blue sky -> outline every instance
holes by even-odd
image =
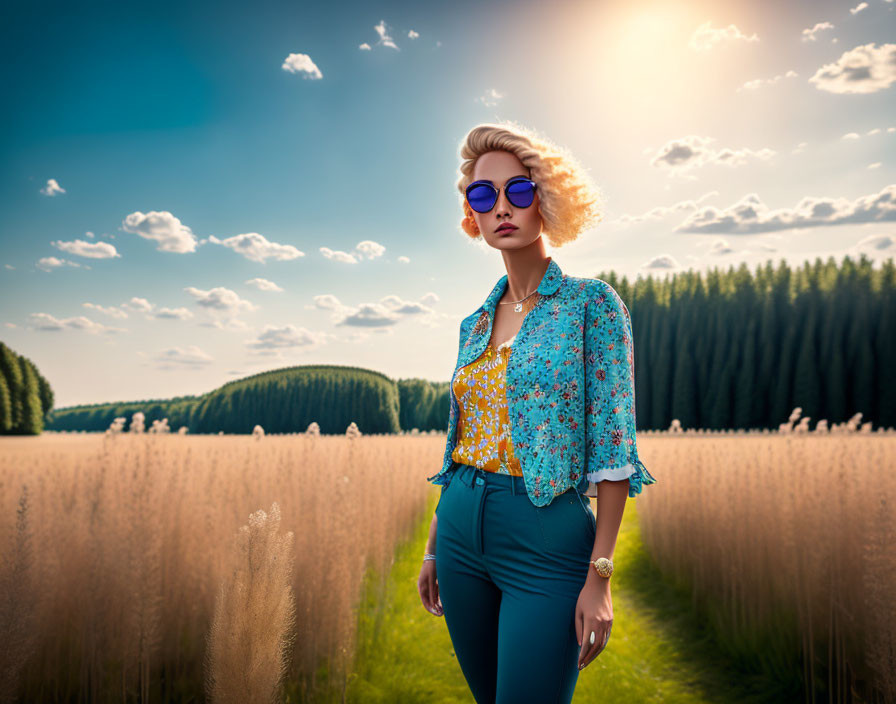
[[[3,342],[35,361],[56,392],[56,406],[202,393],[241,376],[300,363],[356,364],[394,376],[447,380],[456,359],[457,322],[480,304],[504,269],[500,254],[462,234],[456,183],[459,141],[475,124],[511,118],[571,149],[605,194],[605,220],[574,243],[549,251],[565,273],[588,277],[612,269],[631,278],[784,259],[796,266],[808,259],[865,255],[882,261],[896,250],[896,2],[751,2],[231,3],[17,3],[2,27],[4,111],[0,112],[0,317]]]

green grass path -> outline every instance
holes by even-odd
[[[799,701],[797,692],[786,695],[760,675],[751,676],[725,657],[692,612],[689,595],[666,584],[641,545],[636,500],[628,500],[616,548],[612,595],[614,614],[612,637],[603,652],[580,673],[573,703],[598,702],[605,704],[641,702],[760,702]],[[474,702],[454,655],[444,618],[431,615],[421,604],[416,587],[429,525],[438,495],[432,497],[418,529],[410,541],[398,547],[390,576],[378,594],[369,589],[359,609],[358,653],[347,687],[346,701],[355,704],[441,704]]]

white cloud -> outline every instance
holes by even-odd
[[[821,66],[809,80],[817,89],[838,94],[867,94],[881,91],[889,87],[896,79],[896,44],[884,44],[878,47],[872,42],[843,53],[837,61]]]
[[[850,132],[844,134],[840,139],[849,140],[858,140],[863,136],[856,132]],[[866,131],[864,136],[872,136],[881,134],[885,131],[881,128],[875,127]],[[886,130],[889,133],[896,131],[896,128],[891,127]]]
[[[320,247],[319,251],[323,254],[323,256],[329,259],[343,263],[357,263],[358,259],[353,255],[341,250],[333,250],[327,247]]]
[[[213,328],[231,332],[242,332],[250,329],[250,326],[244,321],[234,318],[223,318],[199,323],[200,326]]]
[[[355,307],[345,305],[333,294],[321,294],[313,297],[314,306],[319,309],[334,311],[333,325],[360,328],[389,328],[409,316],[421,316],[424,323],[435,317],[436,313],[430,305],[439,301],[435,293],[426,293],[419,301],[407,300],[393,294],[387,295],[377,302],[371,303],[363,303]]]
[[[72,241],[55,241],[51,242],[52,245],[65,252],[87,258],[102,259],[121,257],[114,246],[106,242],[89,242],[79,239]]]
[[[49,271],[64,266],[82,267],[79,263],[51,256],[52,257],[44,257],[37,261],[35,265],[39,268],[45,271]],[[91,267],[83,267],[87,268]]]
[[[394,325],[402,319],[399,314],[383,304],[377,303],[363,303],[351,312],[343,317],[337,324],[346,326],[357,327],[385,327]]]
[[[157,251],[180,253],[194,252],[197,247],[197,239],[189,227],[182,224],[180,220],[168,211],[151,211],[147,213],[137,211],[128,215],[123,222],[122,229],[127,232],[135,233],[144,238],[157,242]]]
[[[338,310],[344,307],[339,301],[337,297],[330,294],[321,294],[313,297],[315,304],[318,308],[333,310]]]
[[[184,347],[175,346],[162,351],[156,355],[154,359],[159,369],[190,368],[194,368],[206,366],[214,361],[212,357],[195,345],[188,345]]]
[[[860,249],[874,250],[879,251],[892,249],[896,249],[896,237],[887,234],[869,236],[864,238],[857,243],[857,247]]]
[[[104,306],[85,301],[82,305],[86,308],[96,310],[108,316],[120,319],[124,319],[128,318],[128,313],[119,307],[111,306]]]
[[[247,347],[258,350],[269,350],[279,348],[285,348],[300,347],[305,348],[318,346],[324,343],[326,334],[309,331],[305,328],[298,328],[291,324],[282,326],[267,325],[255,340],[246,340]]]
[[[896,184],[884,187],[879,193],[862,196],[856,199],[805,196],[794,208],[781,208],[773,210],[764,205],[756,193],[747,194],[738,202],[726,209],[707,206],[692,214],[673,231],[677,232],[700,233],[750,234],[799,228],[895,221],[896,217]]]
[[[745,83],[735,92],[739,92],[743,90],[756,90],[763,86],[774,84],[786,78],[794,78],[798,77],[797,71],[789,70],[784,74],[779,74],[769,79],[756,79]]]
[[[176,308],[162,307],[155,312],[155,317],[161,319],[169,319],[186,320],[194,317],[193,313],[184,307]]]
[[[116,328],[93,321],[84,316],[75,316],[61,319],[46,313],[32,313],[29,317],[34,329],[45,331],[82,330],[91,334],[126,332],[125,328]]]
[[[476,100],[487,107],[494,107],[508,94],[500,92],[494,88],[490,88]]]
[[[382,244],[369,240],[365,240],[358,243],[352,252],[347,252],[340,250],[334,250],[327,247],[320,247],[319,250],[323,256],[334,261],[353,264],[358,262],[360,258],[374,259],[380,257],[385,253],[386,249]]]
[[[296,74],[301,74],[304,79],[318,80],[323,78],[320,70],[308,54],[298,53],[290,53],[280,67],[285,71]]]
[[[221,240],[213,235],[208,238],[209,242],[227,247],[240,254],[249,260],[264,263],[266,259],[272,258],[278,261],[287,261],[306,255],[292,245],[284,245],[268,241],[264,236],[258,233],[244,233]]]
[[[690,48],[697,50],[708,50],[720,43],[737,41],[758,42],[759,38],[755,33],[751,35],[745,35],[735,24],[730,24],[726,27],[722,28],[711,28],[711,21],[705,21],[694,32],[690,39],[689,44]]]
[[[129,301],[123,304],[126,307],[136,312],[148,313],[151,312],[154,306],[147,299],[139,297],[132,297]]]
[[[403,299],[396,295],[392,294],[386,296],[381,299],[381,304],[389,309],[394,313],[405,315],[430,314],[434,312],[431,308],[419,301],[411,301]]]
[[[822,23],[817,23],[810,29],[802,29],[802,42],[817,41],[818,35],[823,31],[833,29],[834,25],[829,22],[820,22]]]
[[[58,194],[67,192],[61,187],[55,179],[50,178],[47,182],[45,187],[41,188],[40,191],[43,194],[52,197]]]
[[[639,215],[629,215],[625,214],[615,219],[613,222],[620,225],[630,225],[652,220],[660,220],[672,214],[682,211],[692,211],[697,209],[703,201],[718,195],[718,191],[710,191],[695,199],[688,199],[680,201],[669,206],[657,206]]]
[[[380,258],[385,251],[385,246],[370,240],[365,240],[358,243],[355,248],[355,251],[369,259]]]
[[[378,44],[397,50],[400,50],[394,42],[393,38],[388,33],[386,29],[386,24],[384,20],[381,20],[380,23],[373,27],[379,36]]]
[[[670,255],[658,255],[647,262],[644,266],[649,269],[675,269],[679,266],[675,259]]]
[[[713,241],[708,251],[708,255],[717,256],[734,253],[735,251],[733,247],[731,247],[727,241],[723,239],[718,239]]]
[[[103,313],[112,317],[121,318],[128,318],[128,311],[144,314],[147,319],[177,319],[184,320],[194,317],[193,313],[184,307],[177,308],[163,307],[157,309],[155,305],[143,297],[134,297],[119,306],[104,306],[88,302],[82,303],[83,306]]]
[[[728,147],[715,148],[710,146],[715,138],[690,135],[671,140],[661,147],[650,161],[652,166],[669,169],[673,173],[678,174],[709,165],[720,165],[732,167],[745,165],[750,161],[768,161],[776,154],[772,149],[764,148],[757,150],[746,148],[735,149]]]
[[[246,284],[254,287],[261,291],[283,292],[284,289],[279,286],[275,283],[266,279],[258,277],[245,281]]]
[[[220,286],[209,290],[204,290],[193,287],[185,287],[184,290],[195,298],[197,305],[210,310],[223,312],[234,315],[244,310],[253,311],[258,308],[247,300],[241,298],[236,292]]]

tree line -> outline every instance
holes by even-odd
[[[844,422],[858,412],[875,426],[896,427],[894,360],[896,356],[896,285],[892,258],[876,268],[864,254],[857,262],[846,256],[839,266],[832,257],[793,269],[782,260],[775,267],[770,260],[751,272],[745,263],[726,271],[684,272],[662,279],[650,275],[631,282],[611,272],[596,274],[616,288],[631,313],[635,353],[636,410],[639,429],[665,429],[677,418],[682,428],[721,429],[776,429],[798,405],[813,424],[824,417],[831,424]],[[331,365],[305,365],[264,372],[232,382],[201,396],[75,406],[52,411],[52,390],[32,364],[0,344],[0,433],[39,432],[44,419],[48,429],[103,431],[117,418],[143,411],[147,425],[166,417],[172,430],[185,425],[190,433],[251,433],[256,424],[269,433],[302,432],[315,421],[323,434],[342,433],[354,421],[364,434],[398,432],[411,429],[445,431],[449,405],[448,383],[415,378],[395,380],[365,368]]]
[[[667,429],[674,418],[685,428],[720,429],[775,429],[797,406],[812,422],[827,418],[828,424],[844,422],[857,413],[875,426],[896,427],[896,369],[896,291],[893,258],[876,268],[864,254],[857,262],[847,256],[839,266],[832,257],[792,269],[782,260],[776,268],[770,261],[751,272],[745,264],[727,271],[684,272],[662,282],[649,277],[631,285],[625,280],[617,282],[612,272],[603,278],[616,288],[632,314],[635,357],[636,414],[639,428]]]
[[[13,434],[17,435],[38,434],[43,430],[45,418],[52,408],[54,401],[53,392],[48,382],[39,372],[31,360],[16,353],[0,340],[0,434]]]

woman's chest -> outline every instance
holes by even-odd
[[[460,371],[464,372],[464,364],[469,364],[481,355],[486,356],[494,347],[489,341],[510,339],[512,343],[498,367],[510,393],[532,391],[540,394],[551,390],[568,389],[570,383],[582,379],[584,356],[584,307],[579,305],[577,300],[560,295],[545,298],[528,313],[514,331],[512,318],[505,318],[503,323],[498,320],[499,313],[493,322],[489,320],[488,313],[484,311],[465,345],[467,356],[461,360]]]
[[[513,351],[507,361],[507,376],[512,381],[517,380],[522,374],[531,379],[548,379],[563,375],[567,371],[572,373],[577,365],[581,365],[583,357],[584,323],[584,310],[580,311],[574,300],[548,300],[530,312],[514,340]]]

